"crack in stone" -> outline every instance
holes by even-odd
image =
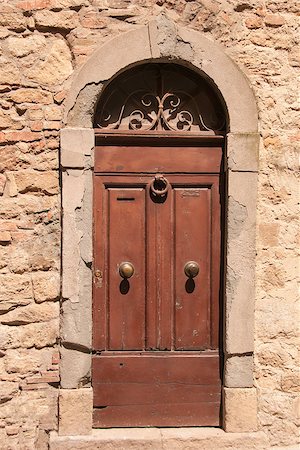
[[[92,353],[92,349],[82,344],[72,342],[68,341],[61,341],[61,346],[67,349],[68,350],[72,350],[88,354]]]
[[[97,102],[100,92],[101,86],[109,80],[100,80],[102,81],[86,83],[79,91],[76,96],[71,107],[70,107],[66,113],[66,116],[64,122],[65,125],[76,126],[77,123],[73,124],[74,116],[80,124],[81,127],[84,127],[86,125],[82,119],[82,113],[83,117],[92,116],[94,112],[94,108]],[[76,112],[76,108],[80,108],[80,100],[86,96],[91,98],[86,99],[88,100],[83,102],[85,105],[89,105],[88,110],[83,110],[83,112],[78,112],[78,118]],[[98,96],[89,96],[89,88],[99,88]]]

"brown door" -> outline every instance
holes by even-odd
[[[125,426],[218,426],[220,422],[220,405],[221,391],[219,339],[220,219],[220,197],[219,186],[222,145],[204,145],[186,143],[180,146],[158,144],[151,142],[146,145],[100,145],[96,147],[94,187],[94,294],[93,320],[94,352],[92,370],[92,379],[94,394],[94,426],[104,427]]]

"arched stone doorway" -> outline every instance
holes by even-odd
[[[227,116],[221,97],[204,78],[179,64],[153,62],[139,65],[120,74],[105,88],[96,109],[94,125],[95,132],[94,195],[94,260],[92,380],[94,399],[94,425],[100,427],[123,426],[219,426],[221,411],[222,339],[221,250],[224,234],[221,230],[221,219],[225,193],[223,158]]]
[[[252,92],[244,76],[218,46],[195,32],[177,28],[164,17],[160,17],[146,27],[127,33],[126,39],[122,36],[95,52],[76,77],[67,104],[66,127],[62,132],[62,146],[61,161],[63,173],[63,249],[62,268],[63,276],[61,389],[72,389],[72,396],[84,396],[87,408],[92,409],[90,383],[92,320],[92,270],[92,184],[94,137],[93,122],[94,110],[103,86],[125,68],[148,61],[166,62],[170,58],[191,67],[204,74],[223,96],[228,111],[227,154],[225,165],[228,180],[227,233],[225,275],[226,284],[225,293],[224,338],[225,366],[224,387],[224,428],[228,431],[250,431],[256,428],[256,391],[253,385],[252,362],[253,347],[255,231],[256,180],[258,140],[256,107]]]

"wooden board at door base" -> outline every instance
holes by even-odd
[[[221,382],[219,339],[220,307],[220,261],[221,231],[220,227],[221,205],[219,188],[222,147],[204,147],[198,144],[182,147],[145,145],[140,147],[103,145],[95,148],[94,205],[94,265],[92,382],[94,395],[94,427],[173,426],[220,426]],[[188,263],[194,264],[196,272],[188,272]],[[128,274],[122,271],[123,263],[127,264]],[[138,158],[139,152],[144,158]]]
[[[94,413],[94,425],[103,427],[121,426],[125,427],[134,426],[220,426],[220,411],[221,389],[219,371],[219,359],[217,354],[187,355],[160,355],[162,356],[149,355],[131,355],[94,357],[93,364]]]

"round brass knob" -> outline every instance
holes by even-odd
[[[127,279],[133,276],[134,272],[134,267],[132,263],[128,262],[122,262],[119,267],[119,273],[122,278]]]
[[[184,269],[185,275],[190,278],[193,278],[197,276],[199,272],[199,266],[197,262],[194,261],[190,261],[185,264]]]

